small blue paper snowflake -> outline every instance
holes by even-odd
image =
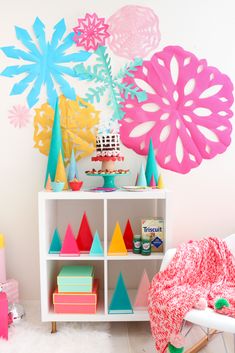
[[[38,102],[41,89],[44,84],[46,86],[48,101],[53,108],[58,95],[57,94],[54,83],[55,82],[59,85],[62,93],[68,98],[73,100],[76,99],[75,91],[64,78],[64,75],[75,76],[74,70],[63,64],[83,62],[87,60],[91,54],[85,51],[81,51],[70,54],[65,53],[74,43],[73,38],[74,34],[72,32],[63,39],[66,30],[65,19],[60,20],[54,27],[54,32],[50,42],[46,42],[45,27],[42,21],[37,17],[33,25],[33,30],[37,40],[35,44],[27,30],[19,27],[15,27],[16,37],[23,44],[26,49],[25,51],[17,48],[13,46],[3,47],[1,49],[7,57],[23,60],[29,62],[24,65],[9,66],[0,74],[7,77],[13,77],[19,75],[24,74],[24,78],[14,85],[11,91],[10,95],[18,95],[22,93],[29,87],[32,88],[27,96],[28,107],[32,108]]]

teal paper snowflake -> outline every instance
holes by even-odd
[[[14,84],[10,94],[17,95],[23,93],[29,86],[31,89],[27,96],[28,107],[33,107],[38,101],[42,86],[46,86],[48,100],[51,106],[53,107],[57,98],[57,92],[55,88],[54,81],[58,84],[62,93],[68,98],[73,100],[76,99],[75,91],[63,77],[66,75],[73,77],[75,76],[74,70],[66,64],[70,63],[75,64],[79,62],[83,62],[87,60],[91,54],[85,51],[81,51],[66,55],[66,51],[74,44],[72,32],[64,38],[66,27],[64,19],[60,20],[54,27],[54,32],[51,41],[47,43],[44,23],[37,17],[33,25],[33,30],[37,40],[35,43],[26,29],[15,27],[16,36],[26,49],[25,51],[12,46],[2,47],[1,49],[7,57],[26,61],[28,63],[23,65],[19,64],[14,66],[9,66],[0,74],[7,77],[12,77],[23,74],[24,76],[19,82]]]
[[[97,63],[93,66],[89,65],[86,67],[82,64],[76,65],[74,69],[78,78],[84,80],[96,82],[96,87],[90,87],[84,99],[91,103],[100,102],[102,96],[108,91],[108,100],[107,104],[113,109],[113,120],[122,119],[125,113],[121,109],[121,105],[125,98],[131,97],[132,99],[137,98],[138,102],[146,101],[148,95],[138,87],[133,84],[128,84],[122,81],[127,76],[132,77],[134,76],[133,72],[137,71],[137,67],[142,65],[143,60],[138,58],[137,58],[132,62],[126,65],[120,70],[116,76],[113,76],[111,66],[111,59],[106,51],[106,47],[100,45],[95,52],[97,56]]]

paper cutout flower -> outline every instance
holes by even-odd
[[[68,54],[65,52],[75,44],[72,39],[73,35],[72,32],[65,37],[66,27],[64,19],[60,20],[55,26],[51,41],[47,43],[44,23],[37,17],[34,22],[33,29],[36,38],[35,42],[27,30],[19,27],[15,27],[16,36],[25,49],[20,49],[13,46],[2,47],[0,48],[7,57],[19,60],[16,65],[6,67],[0,75],[12,78],[23,74],[23,78],[19,82],[15,83],[11,91],[10,95],[17,95],[21,94],[30,88],[27,98],[28,106],[31,108],[38,102],[42,86],[46,86],[47,95],[49,103],[54,107],[57,98],[57,94],[55,86],[55,81],[60,88],[60,91],[67,97],[74,100],[76,97],[75,91],[66,80],[66,76],[75,77],[74,70],[68,66],[69,63],[74,65],[78,63],[86,61],[90,57],[90,53],[83,51]]]
[[[108,19],[107,22],[109,26],[109,30],[110,36],[108,40],[108,44],[111,50],[117,55],[130,59],[137,57],[145,58],[151,51],[157,48],[160,40],[159,21],[157,16],[151,8],[133,5],[128,5],[121,8]]]
[[[217,68],[208,66],[206,60],[200,60],[193,54],[177,46],[169,46],[162,51],[154,54],[150,61],[146,61],[136,71],[133,78],[129,77],[124,80],[128,84],[134,83],[148,92],[148,100],[144,102],[139,102],[127,99],[123,106],[125,116],[121,122],[120,132],[122,141],[126,146],[143,155],[147,155],[150,138],[152,138],[157,160],[161,167],[181,173],[186,173],[200,165],[203,159],[210,159],[225,151],[231,142],[230,134],[232,130],[232,126],[229,120],[233,114],[230,108],[233,102],[233,86],[229,77],[221,73]]]
[[[83,158],[93,153],[95,149],[96,139],[96,127],[99,122],[99,111],[96,110],[92,104],[86,102],[78,96],[75,101],[68,99],[61,95],[59,99],[60,117],[64,152],[65,164],[67,166],[73,149],[76,160]],[[51,133],[54,117],[54,111],[48,103],[44,103],[40,108],[35,109],[36,113],[34,119],[34,139],[35,143],[34,147],[39,149],[42,154],[48,155],[50,146]]]
[[[73,38],[77,45],[78,46],[83,46],[87,51],[92,50],[96,50],[100,46],[105,45],[105,41],[108,36],[109,38],[109,34],[107,31],[109,26],[103,22],[106,20],[103,18],[99,18],[96,13],[91,14],[87,13],[83,19],[78,19],[78,26],[73,29],[75,33],[74,38]]]
[[[19,128],[25,127],[29,122],[32,116],[30,110],[26,107],[22,105],[18,104],[20,105],[15,105],[9,110],[9,114],[8,118],[11,124],[16,128],[18,127]]]

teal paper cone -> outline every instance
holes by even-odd
[[[149,187],[152,176],[154,176],[156,186],[157,184],[158,186],[158,172],[156,160],[153,146],[152,139],[150,139],[149,146],[148,155],[147,159],[145,175],[146,175],[147,184]]]
[[[104,255],[102,246],[100,240],[98,232],[96,231],[92,244],[90,251],[90,256],[102,256]]]
[[[74,150],[72,150],[70,161],[70,164],[68,174],[68,181],[70,181],[74,179],[74,178],[79,179],[77,167],[76,158],[75,160]]]
[[[138,175],[137,184],[137,186],[141,186],[143,187],[147,186],[147,184],[144,168],[142,163],[140,171]]]
[[[50,148],[48,158],[47,168],[45,181],[44,186],[45,188],[48,177],[49,173],[50,174],[51,180],[54,181],[56,172],[57,164],[58,159],[60,151],[62,152],[62,155],[64,159],[64,155],[62,141],[62,137],[60,123],[60,118],[59,111],[58,100],[57,100],[55,108],[54,119],[51,137]]]
[[[131,314],[133,313],[133,309],[130,300],[124,281],[122,274],[123,273],[120,273],[118,279],[113,295],[109,308],[109,314]]]
[[[52,240],[50,245],[49,254],[55,254],[60,253],[61,248],[62,246],[61,241],[57,227],[54,232]]]

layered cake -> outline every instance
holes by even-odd
[[[97,156],[106,157],[116,157],[120,155],[120,135],[118,134],[107,134],[103,135],[97,135],[96,138],[96,154]]]

